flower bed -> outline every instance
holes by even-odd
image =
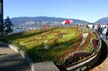
[[[90,56],[91,56],[91,55],[97,46],[98,43],[97,40],[96,34],[91,31],[83,32],[81,31],[83,30],[78,30],[77,28],[73,28],[69,27],[71,28],[52,28],[48,30],[40,30],[25,32],[17,34],[15,34],[8,36],[4,38],[2,38],[3,41],[3,39],[8,41],[13,44],[18,46],[22,46],[27,53],[32,59],[33,60],[37,62],[44,61],[54,61],[54,63],[58,66],[69,67],[73,65],[83,61]],[[82,34],[87,33],[88,33],[86,37],[86,39],[84,35]]]
[[[82,45],[79,45],[75,48],[74,49],[65,51],[65,52],[58,57],[59,58],[55,60],[57,61],[55,62],[58,67],[62,67],[65,68],[63,67],[67,68],[71,67],[76,64],[80,63],[92,57],[94,55],[93,51],[94,52],[98,46],[99,43],[98,42],[96,34],[93,32],[89,32],[87,37],[85,41]],[[81,44],[81,43],[82,42],[78,43]]]

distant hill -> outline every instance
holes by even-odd
[[[38,17],[17,17],[11,18],[12,23],[15,25],[19,25],[30,24],[28,23],[32,24],[30,23],[34,24],[33,23],[35,24],[37,22],[51,22],[49,23],[54,22],[61,22],[67,19],[68,18],[61,18],[51,17],[42,16]],[[89,23],[89,22],[77,19],[71,19],[69,20],[74,20],[72,21],[76,24],[85,24]]]
[[[105,18],[102,18],[95,22],[96,24],[100,23],[101,24],[108,24],[108,17],[103,17]]]

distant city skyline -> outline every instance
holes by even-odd
[[[31,17],[43,16],[54,17],[69,18],[74,19],[78,19],[90,22],[94,22],[103,17],[108,17],[108,9],[107,9],[108,7],[107,2],[108,4],[108,0],[4,0],[4,18],[6,18],[8,16],[12,17],[10,18],[15,17],[22,17],[26,16]]]

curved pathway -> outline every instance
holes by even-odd
[[[22,56],[15,52],[6,45],[2,43],[0,43],[0,71],[31,71],[29,64],[22,58]]]

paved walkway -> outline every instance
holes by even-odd
[[[30,67],[26,61],[17,53],[15,52],[6,45],[0,44],[0,71],[31,71]]]
[[[90,70],[91,71],[108,71],[108,54],[107,57],[101,64]],[[107,47],[108,49],[108,40],[106,41]],[[107,52],[108,52],[108,51],[107,50]]]
[[[96,67],[90,70],[91,71],[108,71],[108,56],[103,63]]]

